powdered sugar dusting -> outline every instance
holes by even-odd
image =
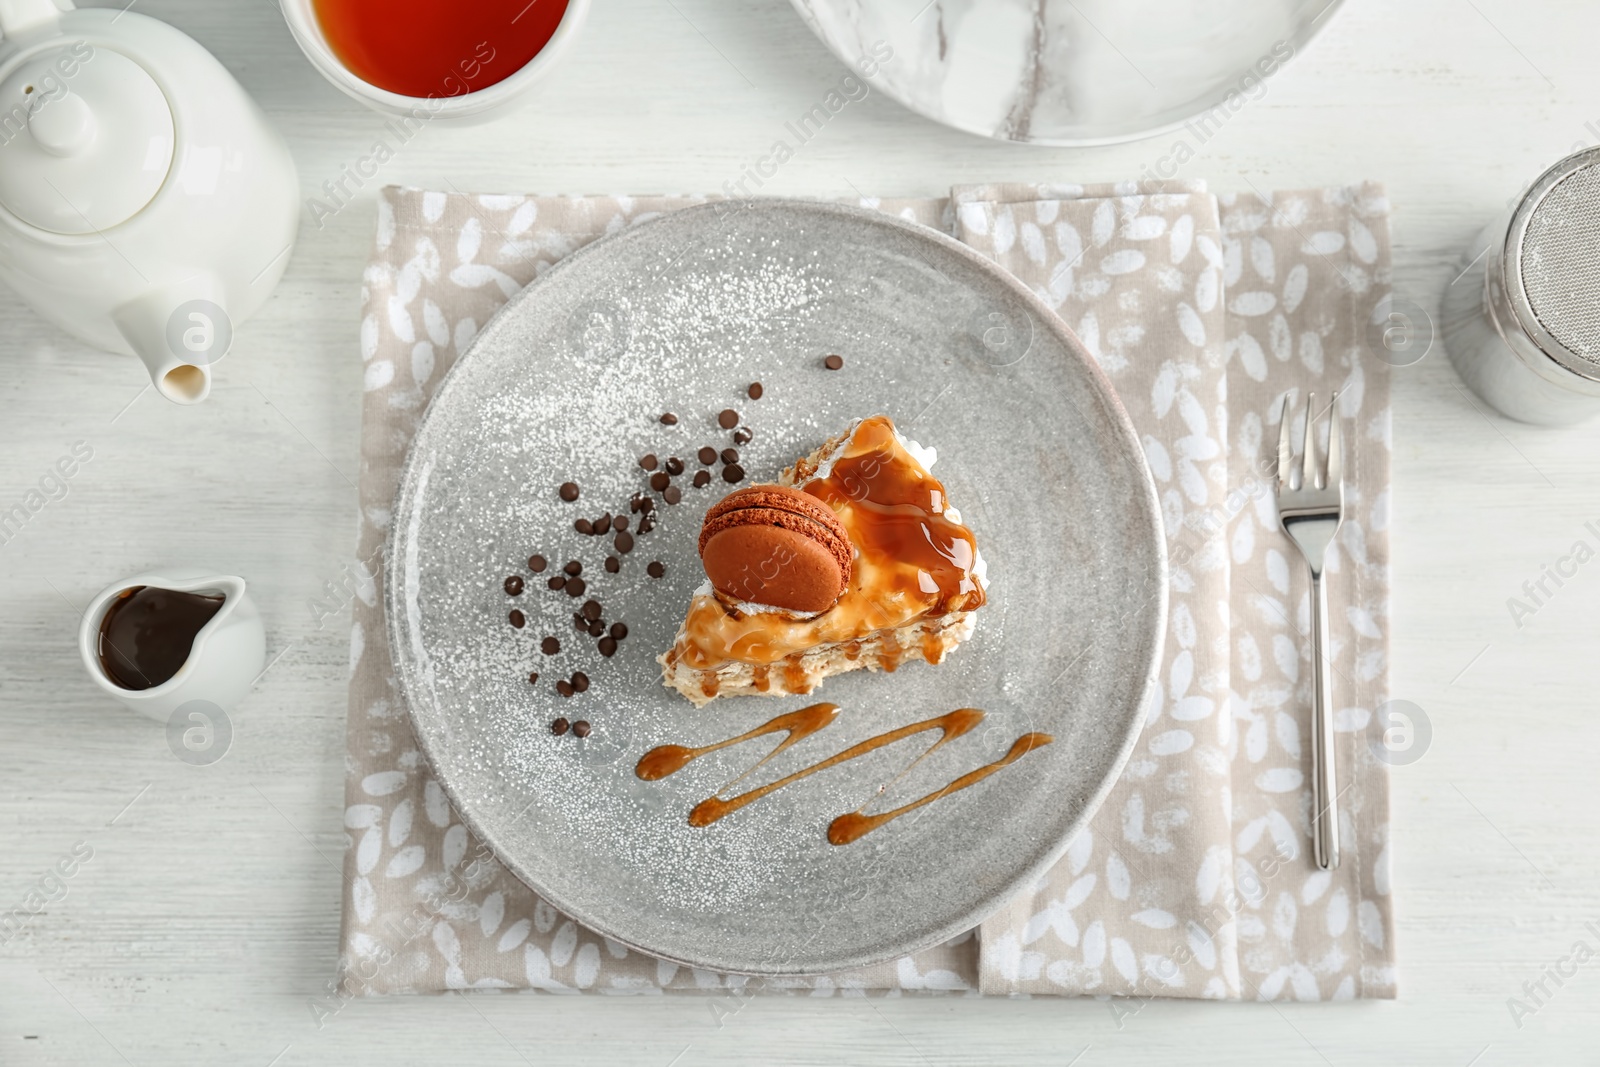
[[[993,602],[966,655],[936,668],[911,663],[892,675],[859,672],[829,680],[828,699],[846,709],[835,724],[752,772],[773,738],[716,751],[662,781],[641,782],[631,768],[653,746],[714,744],[809,699],[746,699],[701,712],[661,685],[657,664],[703,576],[696,541],[705,509],[732,488],[714,463],[709,487],[692,488],[699,447],[734,445],[715,414],[732,407],[755,436],[737,447],[748,481],[766,481],[863,416],[885,411],[946,446],[944,479],[997,561],[1059,555],[1059,533],[1019,519],[991,522],[990,508],[1021,516],[1010,479],[1029,472],[997,427],[1082,424],[1058,385],[1071,356],[1038,339],[1039,383],[1016,383],[961,346],[966,323],[1010,291],[973,265],[884,221],[789,208],[791,215],[678,213],[564,260],[486,326],[439,391],[408,458],[392,534],[389,609],[396,665],[422,743],[463,817],[554,905],[610,936],[675,956],[768,971],[807,969],[884,942],[903,947],[953,933],[986,903],[985,880],[1014,876],[1043,855],[1038,835],[1063,833],[1085,792],[1070,768],[1104,746],[1109,714],[1102,690],[1080,702],[1053,683],[1094,622],[1054,611],[1062,588],[1084,604],[1103,594],[1099,581],[1064,573],[1059,590],[1034,583]],[[719,790],[756,788],[880,732],[960,706],[985,707],[987,729],[927,755],[911,741],[815,775],[703,829],[687,825],[687,811]],[[1028,775],[1003,775],[842,848],[826,843],[826,826],[836,815],[908,802],[992,758],[1047,710],[1058,743],[1031,757]],[[681,504],[657,503],[658,524],[621,555],[608,538],[578,535],[574,520],[623,513],[649,477],[637,460],[646,452],[684,460]],[[590,597],[629,629],[614,657],[604,658],[571,617]],[[580,598],[546,588],[545,580],[570,559],[580,562],[588,588]],[[1118,636],[1098,634],[1076,672],[1126,654]],[[587,692],[563,699],[552,686],[580,670],[593,681]],[[1026,625],[1030,656],[1008,654],[1008,618]],[[594,724],[588,738],[550,733],[556,715]],[[1081,501],[1078,522],[1117,514],[1111,499]],[[582,488],[577,502],[561,502],[555,489],[569,479]],[[526,579],[520,597],[503,592],[508,574]],[[537,551],[551,566],[536,577],[525,563]],[[843,371],[823,370],[824,355],[845,354]],[[1059,492],[1034,472],[1028,492]],[[526,614],[521,630],[506,621],[512,607]],[[559,653],[541,653],[545,636],[559,639]],[[602,569],[610,554],[622,560],[618,575]],[[926,467],[936,456],[906,444]]]

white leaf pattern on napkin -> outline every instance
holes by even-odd
[[[521,987],[559,993],[740,989],[860,996],[867,992],[1121,994],[1310,1000],[1394,996],[1385,769],[1366,756],[1360,733],[1386,694],[1388,372],[1358,349],[1366,311],[1388,286],[1387,200],[1376,185],[1322,193],[1212,198],[1195,182],[1153,188],[1007,185],[957,189],[952,200],[874,200],[870,206],[952,232],[1015,273],[1073,326],[1113,382],[1139,431],[1162,497],[1173,558],[1167,658],[1129,769],[1060,864],[971,935],[894,962],[852,973],[765,983],[680,967],[630,951],[558,915],[472,840],[416,752],[382,641],[381,597],[354,603],[346,824],[351,832],[341,964],[377,973],[352,992]],[[499,305],[558,259],[606,233],[700,201],[692,198],[537,198],[384,190],[371,264],[365,274],[358,348],[365,367],[359,559],[369,559],[382,544],[399,466],[430,393]],[[1334,626],[1341,684],[1339,715],[1348,861],[1332,876],[1309,868],[1302,737],[1309,674],[1303,638],[1304,580],[1285,550],[1257,464],[1276,441],[1277,399],[1342,386],[1354,504],[1340,544],[1344,605]]]

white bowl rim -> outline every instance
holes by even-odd
[[[436,116],[469,115],[496,107],[519,95],[548,73],[574,41],[587,16],[591,0],[568,0],[560,22],[549,40],[527,63],[497,83],[456,96],[416,97],[385,90],[362,79],[342,63],[328,45],[313,8],[313,0],[280,0],[280,7],[289,28],[301,50],[324,77],[351,97],[386,111],[408,114],[421,110]]]

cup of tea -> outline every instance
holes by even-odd
[[[265,635],[261,616],[242,578],[187,568],[174,568],[137,575],[107,587],[92,600],[79,625],[80,654],[91,677],[103,691],[131,709],[165,724],[182,705],[204,700],[225,712],[233,708],[247,693],[265,664]]]
[[[408,135],[433,118],[482,122],[504,105],[527,102],[529,91],[546,77],[572,45],[588,13],[589,0],[327,0],[280,0],[284,17],[299,46],[322,75],[347,94],[377,110],[400,118]]]

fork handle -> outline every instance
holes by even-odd
[[[1314,859],[1319,869],[1335,870],[1340,864],[1337,772],[1335,758],[1331,674],[1328,646],[1328,606],[1324,575],[1320,569],[1312,571],[1311,604],[1313,695],[1311,748],[1313,769],[1312,796],[1313,801],[1312,826]]]

